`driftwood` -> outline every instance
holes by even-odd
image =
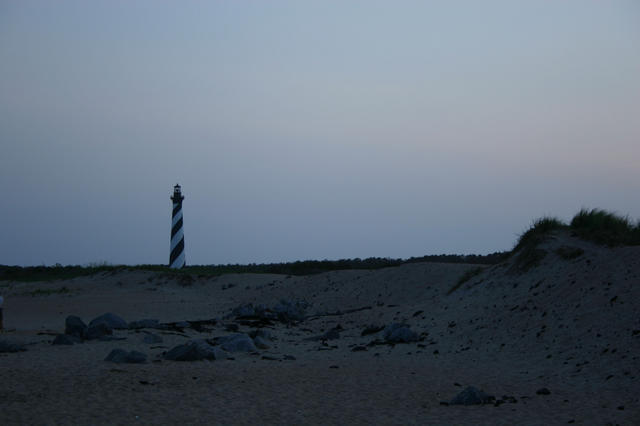
[[[210,319],[208,320],[188,320],[179,322],[165,323],[160,324],[158,328],[160,329],[171,330],[181,332],[186,328],[190,328],[198,332],[207,331],[204,326],[214,326],[219,322],[215,319]],[[188,326],[182,326],[183,323],[188,323]]]
[[[306,319],[315,319],[321,317],[334,316],[338,316],[357,312],[372,309],[371,305],[358,308],[350,309],[342,311],[329,312],[320,314],[312,315],[305,318]]]

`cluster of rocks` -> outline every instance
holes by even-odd
[[[394,344],[397,343],[406,343],[415,342],[419,340],[418,334],[414,331],[412,331],[408,325],[399,323],[392,323],[384,328],[383,333],[383,337],[386,342]]]
[[[71,345],[75,343],[80,343],[86,340],[119,340],[124,338],[113,337],[113,330],[124,329],[130,328],[125,320],[112,313],[106,313],[94,319],[87,326],[81,318],[73,315],[67,317],[65,321],[65,330],[64,334],[57,335],[53,342],[54,345]]]
[[[401,343],[410,343],[420,341],[421,337],[414,331],[413,331],[409,325],[402,323],[392,323],[386,326],[381,326],[371,325],[367,327],[361,332],[361,336],[364,336],[379,333],[381,332],[382,339],[376,339],[370,342],[368,346],[379,345],[393,345]]]
[[[494,396],[488,394],[473,386],[469,386],[461,392],[450,401],[442,401],[441,404],[446,406],[451,405],[479,405],[492,404],[497,407],[505,403],[517,403],[518,401],[515,397],[504,395],[498,399]]]
[[[143,319],[128,323],[120,317],[112,313],[106,313],[94,319],[87,326],[80,317],[71,315],[66,318],[64,334],[57,335],[53,342],[54,345],[69,345],[90,340],[117,340],[126,339],[113,336],[113,330],[128,330],[159,329],[163,330],[192,328],[198,331],[205,331],[205,325],[217,324],[217,320],[193,321],[184,321],[176,323],[161,323],[155,319]],[[229,359],[229,353],[241,352],[257,354],[259,350],[270,349],[271,333],[263,328],[258,328],[247,334],[237,332],[228,335],[206,339],[194,339],[176,346],[162,354],[163,359],[178,361],[212,360]],[[244,304],[234,308],[230,316],[239,319],[258,319],[271,321],[276,320],[285,323],[301,322],[307,317],[308,302],[301,300],[294,301],[284,299],[270,308],[263,305]],[[371,326],[362,331],[362,336],[379,332],[383,340],[377,339],[369,345],[408,343],[419,341],[421,337],[406,324],[400,323],[393,323],[386,326]],[[104,360],[119,363],[146,363],[147,356],[140,352],[114,348]],[[305,339],[309,341],[325,341],[339,339],[343,328],[339,325],[322,334]],[[144,330],[143,342],[150,344],[162,343],[163,338]],[[228,329],[233,332],[238,330],[238,326]]]
[[[205,331],[205,326],[217,324],[217,319],[192,321],[184,321],[172,323],[161,323],[156,319],[145,319],[133,321],[128,323],[120,317],[112,313],[106,313],[94,319],[87,325],[80,317],[72,315],[68,316],[65,321],[65,332],[56,336],[53,342],[54,345],[70,345],[83,342],[87,340],[123,340],[123,337],[119,338],[113,336],[113,330],[134,330],[149,329],[182,331],[186,328],[191,328],[197,331]],[[144,337],[144,342],[152,344],[162,342],[162,337],[150,334]]]
[[[240,352],[257,353],[258,348],[265,349],[269,348],[267,341],[271,339],[270,333],[265,330],[256,330],[250,334],[239,333],[208,339],[195,339],[183,344],[179,345],[164,353],[164,359],[178,361],[217,360],[230,358],[229,353]]]
[[[212,345],[204,339],[196,339],[175,347],[164,354],[164,358],[168,360],[179,361],[194,361],[207,359],[208,360],[215,360],[226,359],[228,356],[226,352],[220,348]]]
[[[268,307],[264,304],[253,305],[252,303],[240,305],[232,310],[230,317],[234,317],[237,319],[257,319],[271,321],[279,321],[284,323],[301,322],[307,317],[307,310],[311,305],[303,300],[296,300],[282,299],[275,306]]]
[[[479,389],[473,386],[469,386],[457,395],[450,401],[445,401],[441,402],[441,405],[477,405],[495,403],[495,397],[486,393]]]
[[[106,313],[94,319],[87,325],[80,317],[72,315],[68,316],[65,321],[65,332],[56,336],[53,345],[70,345],[90,340],[120,340],[125,338],[118,338],[113,336],[113,330],[172,329],[183,329],[189,327],[201,331],[205,325],[215,324],[218,320],[190,321],[163,324],[154,319],[144,319],[128,323],[120,317],[112,313]],[[177,346],[162,354],[164,359],[177,361],[214,360],[226,359],[230,358],[229,353],[237,352],[257,353],[258,349],[266,349],[270,347],[269,341],[273,339],[269,331],[262,329],[257,329],[248,334],[239,333],[208,339],[195,339]],[[145,363],[148,355],[137,351],[129,351],[119,348],[111,351],[104,360],[116,363]],[[278,309],[270,312],[279,315],[278,319],[299,318],[303,304],[297,303],[292,304],[282,303],[277,305]],[[144,342],[149,344],[162,343],[162,337],[145,330]],[[21,346],[6,344],[0,341],[0,352],[23,350]]]

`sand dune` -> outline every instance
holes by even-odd
[[[233,274],[216,277],[195,277],[191,285],[183,286],[169,275],[144,271],[111,273],[47,283],[0,282],[0,290],[5,298],[3,340],[25,343],[27,351],[0,354],[0,423],[5,424],[44,423],[99,424],[103,423],[266,424],[568,424],[637,424],[640,420],[639,396],[640,392],[640,247],[604,248],[559,232],[539,247],[546,254],[539,264],[526,269],[513,257],[503,264],[488,267],[448,295],[463,274],[478,265],[419,263],[372,271],[338,271],[309,276]],[[233,353],[233,360],[181,362],[163,359],[163,352],[192,339],[229,335],[234,324],[247,333],[254,329],[229,314],[243,303],[273,305],[282,299],[309,301],[306,320],[286,325],[276,321],[266,327],[275,339],[256,353]],[[90,341],[70,346],[51,346],[55,334],[64,332],[65,317],[74,314],[88,321],[105,312],[113,312],[129,321],[153,317],[163,323],[217,318],[217,324],[201,330],[116,330],[113,335],[127,339],[118,341]],[[413,343],[384,344],[381,333],[362,336],[364,328],[405,322],[421,339]],[[492,404],[468,406],[443,405],[470,384],[498,398],[515,397],[498,406]],[[142,364],[116,364],[103,361],[113,347],[147,353],[149,362]],[[142,337],[152,332],[163,336],[162,344],[145,344]],[[339,330],[338,340],[310,339],[333,329]],[[550,395],[536,394],[540,388],[549,388]]]

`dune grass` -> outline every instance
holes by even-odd
[[[465,283],[481,273],[487,266],[481,266],[471,269],[467,270],[458,280],[455,285],[450,288],[445,295],[450,295],[458,289]]]
[[[544,217],[535,221],[528,230],[523,233],[519,238],[512,252],[516,254],[516,264],[519,269],[524,272],[540,264],[540,263],[546,256],[547,252],[537,247],[546,239],[552,231],[566,228],[566,224],[554,217]]]
[[[534,246],[546,239],[550,232],[561,229],[566,229],[567,225],[559,219],[552,217],[545,217],[538,219],[532,224],[528,230],[521,234],[513,250],[514,252],[530,246]]]
[[[568,230],[578,237],[585,240],[608,246],[640,245],[640,222],[633,224],[628,217],[619,215],[600,209],[593,209],[589,210],[582,208],[568,224],[555,217],[544,217],[535,221],[528,230],[521,234],[512,252],[518,251],[538,244],[548,237],[549,233],[556,230]]]
[[[582,208],[568,224],[555,217],[544,217],[535,221],[528,230],[521,234],[511,254],[516,254],[516,263],[520,270],[526,271],[533,267],[538,265],[547,254],[545,250],[538,248],[539,244],[548,238],[551,232],[559,230],[568,231],[579,238],[609,247],[629,245],[640,245],[640,222],[634,225],[628,218],[600,209],[593,209],[589,210]],[[561,257],[568,260],[582,255],[583,251],[579,249],[561,248],[555,252]]]
[[[570,229],[575,232],[577,236],[583,239],[592,241],[596,243],[609,246],[632,245],[640,245],[640,223],[633,224],[627,216],[621,216],[599,209],[591,209],[593,210],[582,209],[579,213],[575,215],[570,224]]]

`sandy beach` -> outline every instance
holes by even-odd
[[[216,277],[194,276],[188,285],[170,274],[145,271],[118,271],[60,281],[44,282],[0,281],[0,290],[4,298],[4,328],[0,340],[24,345],[24,352],[0,353],[0,424],[394,424],[637,424],[640,419],[640,289],[640,247],[605,248],[557,232],[539,248],[547,253],[538,265],[523,270],[513,256],[502,264],[488,266],[453,291],[461,276],[479,265],[418,263],[377,270],[347,270],[304,276],[229,274]],[[175,361],[164,358],[173,347],[198,339],[211,339],[236,333],[254,334],[259,329],[269,332],[265,343],[255,351],[227,351],[227,359]],[[109,311],[129,322],[150,318],[172,326],[113,330],[114,340],[89,340],[71,345],[51,345],[56,336],[65,332],[65,319],[72,314],[87,322]],[[232,313],[238,306],[274,306],[282,300],[307,302],[304,319],[297,321],[243,319]],[[482,405],[446,405],[470,385],[496,398]],[[103,359],[115,348],[145,353],[147,361],[139,364],[107,362]],[[385,340],[383,327],[403,323],[417,338],[404,344]],[[145,344],[144,337],[152,334],[161,337],[161,343]],[[215,320],[199,328],[180,321]],[[567,248],[582,251],[574,257],[566,256]]]

